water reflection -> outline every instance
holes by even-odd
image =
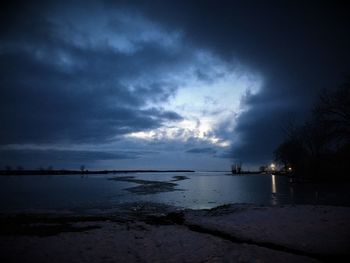
[[[107,209],[123,203],[132,202],[154,202],[195,209],[202,208],[210,208],[229,203],[252,203],[260,205],[307,204],[323,204],[350,205],[350,197],[349,184],[329,184],[323,185],[303,184],[290,184],[287,177],[274,175],[231,176],[223,172],[187,173],[132,174],[137,178],[144,180],[151,180],[168,182],[173,180],[173,176],[185,175],[190,179],[177,182],[176,191],[139,195],[132,193],[126,189],[137,186],[137,184],[128,182],[120,182],[108,180],[112,175],[97,175],[81,178],[77,176],[22,176],[0,177],[0,211],[22,209],[78,209],[93,208],[100,209],[104,207]]]
[[[272,194],[276,194],[277,193],[276,186],[276,180],[275,175],[272,174],[271,176],[272,190]]]
[[[276,178],[274,174],[271,174],[271,185],[272,191],[271,204],[273,205],[277,205],[278,203],[277,194],[276,196],[277,191],[276,182]]]

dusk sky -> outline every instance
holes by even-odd
[[[47,167],[79,169],[82,164],[88,169],[171,169],[228,170],[233,162],[243,162],[243,168],[252,169],[272,161],[274,150],[284,138],[283,126],[290,122],[301,123],[310,115],[313,104],[321,90],[336,88],[350,72],[350,18],[348,5],[335,1],[10,1],[0,4],[0,166],[8,165],[29,168]]]

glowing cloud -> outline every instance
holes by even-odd
[[[215,133],[218,128],[224,126],[228,132],[234,132],[235,122],[236,118],[244,111],[241,102],[242,97],[246,94],[256,94],[260,89],[262,85],[262,78],[258,75],[246,72],[241,68],[237,66],[233,68],[211,54],[202,51],[195,55],[194,61],[183,72],[179,72],[171,78],[178,83],[178,89],[174,96],[167,101],[157,104],[157,106],[175,112],[184,117],[182,121],[170,121],[160,128],[146,131],[134,132],[126,135],[126,137],[130,137],[147,140],[156,140],[169,139],[185,141],[193,138],[208,142],[219,147],[226,147],[230,146],[230,140]]]

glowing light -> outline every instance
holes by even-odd
[[[271,175],[272,191],[273,194],[276,194],[277,190],[276,191],[276,186],[275,175]]]

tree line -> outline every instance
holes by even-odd
[[[286,138],[278,147],[274,152],[275,158],[285,169],[292,168],[294,176],[309,179],[324,179],[343,178],[347,179],[350,175],[347,175],[350,169],[350,75],[343,84],[333,90],[325,90],[321,93],[317,102],[313,108],[311,117],[301,126],[296,126],[291,123],[285,128]]]

